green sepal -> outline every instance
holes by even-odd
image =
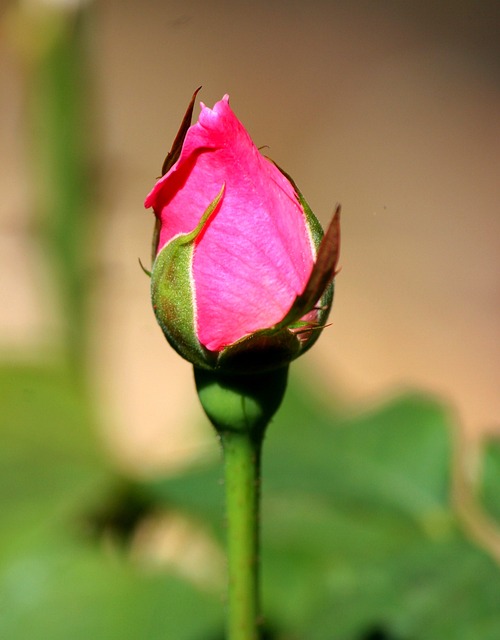
[[[292,177],[273,160],[267,156],[265,156],[282,174],[291,184],[295,192],[296,196],[304,211],[308,228],[311,234],[312,240],[314,245],[317,250],[324,235],[324,232],[320,222],[315,215]]]
[[[216,211],[223,196],[225,185],[223,185],[217,196],[208,206],[195,229],[189,233],[177,236],[163,247],[156,258],[151,271],[151,294],[153,307],[158,323],[171,346],[183,357],[198,367],[211,368],[215,367],[215,354],[206,349],[199,341],[196,334],[194,293],[192,275],[192,264],[195,240],[208,223],[211,217]]]
[[[338,205],[328,228],[320,243],[317,256],[310,276],[302,293],[298,295],[289,311],[279,326],[290,326],[314,308],[319,301],[319,307],[331,306],[331,299],[328,305],[328,297],[333,297],[333,289],[332,285],[336,272],[340,247],[340,206]],[[322,300],[326,293],[327,299]]]
[[[182,121],[178,132],[170,150],[167,155],[163,163],[161,175],[164,176],[178,159],[180,155],[187,132],[191,126],[193,110],[196,97],[201,88],[201,86],[194,91],[191,99]]]
[[[184,141],[191,124],[195,100],[197,95],[201,88],[200,86],[193,94],[178,131],[171,148],[162,164],[161,175],[163,177],[177,161],[180,155]],[[161,227],[161,221],[156,217],[153,234],[152,243],[152,256],[151,260],[153,264],[157,253]]]
[[[269,159],[290,183],[294,189],[297,198],[304,212],[312,241],[317,251],[315,263],[311,274],[303,292],[297,296],[288,313],[276,328],[294,327],[299,320],[317,305],[319,311],[318,318],[318,328],[326,323],[333,300],[334,290],[334,279],[338,262],[340,249],[340,205],[337,205],[333,217],[325,235],[320,223],[302,194],[292,177],[277,164],[273,160]],[[314,344],[315,339],[307,343],[307,349]]]

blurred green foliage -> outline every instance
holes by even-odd
[[[262,558],[265,614],[270,626],[268,638],[304,640],[387,640],[498,639],[500,635],[500,569],[490,556],[467,537],[453,509],[451,497],[452,430],[445,411],[435,401],[407,394],[375,410],[347,419],[335,414],[294,380],[281,411],[270,428],[264,450]],[[92,406],[62,371],[11,367],[0,372],[0,396],[2,404],[0,466],[2,505],[0,568],[0,636],[6,640],[88,638],[99,640],[156,639],[197,640],[222,638],[223,596],[220,589],[203,589],[168,566],[153,571],[130,558],[130,539],[147,514],[162,513],[174,520],[180,512],[203,525],[221,545],[224,537],[222,469],[218,459],[175,476],[140,483],[117,477],[97,443]],[[497,495],[500,490],[500,449],[495,442],[487,450],[483,492],[487,504],[498,511]]]

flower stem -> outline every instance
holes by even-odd
[[[227,531],[228,587],[227,640],[260,640],[259,628],[261,621],[259,595],[259,536],[260,464],[262,443],[267,426],[281,404],[287,385],[288,366],[279,369],[244,375],[225,374],[194,368],[195,379],[200,402],[219,435],[223,449],[225,473]]]
[[[262,438],[249,432],[235,432],[227,431],[220,434],[224,456],[226,499],[227,536],[228,577],[229,581],[228,594],[227,640],[259,640],[258,628],[260,620],[259,596],[259,517],[260,457]]]

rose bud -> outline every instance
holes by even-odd
[[[202,104],[198,122],[190,127],[196,92],[193,97],[171,150],[164,163],[162,175],[146,199],[145,206],[153,208],[157,220],[151,276],[152,302],[157,319],[167,339],[178,353],[199,368],[231,373],[252,373],[284,366],[311,347],[324,327],[332,303],[334,279],[339,250],[339,206],[326,234],[291,178],[260,152],[231,109],[227,95],[211,109]]]

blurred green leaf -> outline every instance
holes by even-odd
[[[482,500],[486,509],[496,520],[500,524],[500,500],[499,496],[500,482],[500,441],[496,439],[490,439],[485,443],[484,450],[484,460],[481,487]]]
[[[203,638],[206,631],[220,626],[221,611],[218,600],[196,590],[186,582],[172,575],[146,573],[135,567],[124,557],[113,557],[96,547],[62,537],[45,539],[38,535],[38,544],[24,549],[5,566],[1,576],[0,589],[2,608],[0,615],[0,637],[10,640],[66,640],[70,638],[74,640],[136,640],[143,637],[150,640]]]
[[[0,638],[7,640],[89,640],[125,640],[174,638],[181,640],[202,639],[207,630],[221,628],[222,608],[217,598],[203,593],[187,582],[170,574],[147,571],[133,564],[126,553],[93,537],[88,519],[95,507],[117,482],[98,451],[97,440],[93,431],[94,419],[88,402],[64,370],[4,367],[0,372],[0,401],[2,408],[0,419],[0,496],[2,516],[0,531]]]
[[[5,367],[0,370],[0,431],[2,442],[0,450],[0,499],[2,507],[2,521],[1,536],[8,535],[11,526],[29,536],[40,522],[58,512],[64,512],[68,505],[75,501],[75,495],[84,494],[87,487],[99,482],[104,472],[104,466],[100,458],[92,431],[93,419],[91,409],[81,393],[71,383],[66,371],[55,369],[42,369],[23,367]],[[19,535],[15,539],[19,544]]]
[[[283,637],[307,640],[361,640],[365,639],[422,640],[500,638],[500,612],[498,608],[500,570],[486,552],[476,547],[463,533],[450,501],[451,468],[453,429],[446,412],[435,400],[411,394],[387,402],[384,406],[347,419],[331,413],[301,387],[292,386],[282,409],[271,426],[264,446],[263,483],[263,573],[265,610],[270,621],[285,631]],[[153,484],[155,495],[184,506],[208,519],[219,536],[223,501],[222,472],[216,467],[195,468],[184,476]],[[500,474],[491,485],[500,491]]]
[[[296,383],[292,384],[283,409],[270,427],[264,450],[262,553],[265,614],[275,640],[492,640],[500,638],[500,570],[486,552],[467,539],[453,510],[449,492],[453,432],[445,409],[430,399],[410,394],[388,402],[384,406],[347,418],[330,410]],[[151,512],[179,510],[204,523],[220,541],[224,538],[222,468],[218,459],[171,478],[145,482],[119,481],[101,458],[93,431],[94,417],[85,397],[77,391],[63,371],[17,368],[0,371],[0,397],[5,408],[0,421],[3,446],[0,452],[0,495],[2,502],[0,569],[0,637],[8,640],[119,639],[222,640],[223,594],[206,593],[165,567],[154,572],[131,560],[127,544],[138,523]],[[500,487],[499,450],[490,446],[486,460],[485,501],[493,506]],[[101,533],[114,530],[125,534],[120,545],[112,544]]]

